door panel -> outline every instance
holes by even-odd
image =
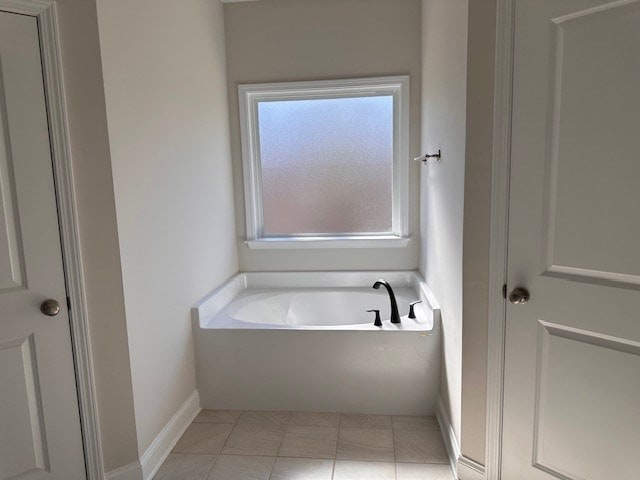
[[[0,480],[21,479],[81,480],[85,478],[84,461],[74,371],[58,223],[37,25],[35,18],[0,11],[0,185],[0,476]],[[40,312],[40,304],[49,297],[60,302],[60,312],[55,316],[47,316]]]
[[[548,207],[545,213],[545,226],[548,232],[546,250],[546,270],[551,273],[563,274],[576,280],[600,279],[618,283],[629,283],[640,286],[640,255],[636,254],[640,239],[640,225],[628,222],[637,215],[637,182],[640,177],[638,118],[640,107],[640,79],[638,33],[640,22],[640,2],[622,3],[618,2],[565,15],[551,20],[551,35],[549,111],[552,116],[547,137],[550,166],[545,186],[549,189]]]
[[[531,301],[521,305],[507,304],[502,479],[549,479],[618,480],[638,478],[634,457],[640,442],[640,212],[640,88],[640,2],[633,0],[516,0],[508,271],[509,290],[522,285],[530,291]]]
[[[637,451],[638,429],[640,425],[639,417],[633,414],[640,404],[640,345],[622,339],[539,321],[538,325],[540,340],[538,355],[534,433],[534,465],[555,474],[559,478],[625,478],[625,466]],[[606,412],[628,412],[630,416],[610,414]]]
[[[8,119],[6,117],[7,110],[2,70],[2,58],[0,55],[0,199],[3,208],[0,208],[0,292],[23,287],[25,279],[24,268],[23,247],[17,215],[15,185],[13,181]]]
[[[35,361],[33,335],[0,346],[0,383],[4,391],[2,397],[4,406],[0,410],[0,423],[4,427],[0,439],[0,449],[3,453],[3,461],[0,465],[0,479],[13,478],[23,472],[48,471],[48,462],[46,456],[46,443],[43,433],[43,423],[42,408],[39,390],[39,382]]]

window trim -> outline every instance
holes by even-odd
[[[409,196],[409,75],[352,79],[248,84],[242,84],[238,86],[246,226],[246,244],[250,249],[297,248],[356,248],[405,247],[409,240],[408,218]],[[358,95],[366,96],[381,95],[391,95],[393,99],[393,141],[394,145],[392,203],[392,232],[378,235],[366,234],[324,236],[299,236],[267,237],[262,234],[264,225],[260,173],[259,134],[258,129],[258,101],[273,100],[353,97]]]

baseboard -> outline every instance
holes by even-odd
[[[451,467],[455,476],[457,473],[456,469],[457,465],[457,461],[460,456],[460,449],[449,417],[448,412],[443,403],[442,398],[439,397],[436,408],[436,415],[443,437],[449,458]]]
[[[448,413],[441,398],[438,399],[436,410],[436,416],[441,429],[451,465],[455,478],[459,480],[486,480],[485,467],[477,462],[461,454],[461,450],[454,432]]]
[[[140,459],[143,480],[151,480],[184,432],[201,410],[198,392],[194,391],[173,416],[143,454]]]
[[[139,461],[136,461],[124,466],[123,466],[111,471],[106,473],[105,480],[142,480],[142,469]]]
[[[477,462],[469,458],[462,455],[458,458],[457,465],[457,472],[459,480],[485,480],[486,476],[485,473],[485,467]]]

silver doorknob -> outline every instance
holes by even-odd
[[[530,295],[529,291],[525,288],[521,287],[517,287],[509,293],[509,301],[513,304],[517,305],[527,303],[530,299]]]
[[[59,302],[54,299],[49,299],[44,301],[41,305],[40,309],[42,313],[48,316],[56,316],[60,311],[60,307]]]

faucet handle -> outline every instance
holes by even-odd
[[[416,317],[414,310],[414,306],[417,304],[422,303],[422,300],[416,300],[418,301],[411,302],[409,305],[409,311],[408,318],[415,319]]]
[[[378,326],[378,327],[382,326],[382,322],[380,316],[380,310],[376,309],[370,309],[372,310],[367,310],[367,312],[375,312],[375,317],[374,326]]]

